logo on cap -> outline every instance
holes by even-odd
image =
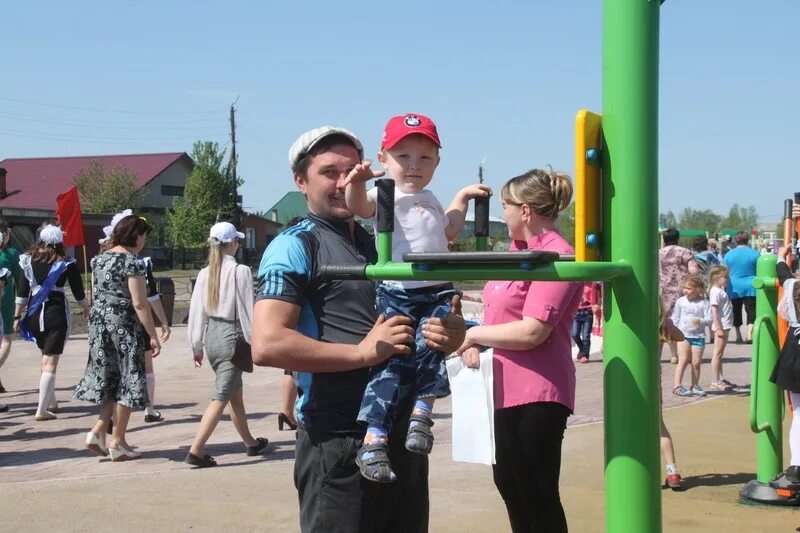
[[[409,115],[405,118],[404,122],[407,126],[412,127],[417,127],[421,125],[421,121],[418,116],[413,115]]]

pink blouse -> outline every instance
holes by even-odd
[[[483,294],[485,325],[494,325],[519,320],[524,316],[535,318],[554,328],[546,341],[532,349],[523,351],[495,349],[493,363],[495,408],[504,408],[536,402],[558,402],[574,411],[576,379],[574,363],[571,356],[570,328],[583,292],[583,282],[491,281],[486,284]],[[533,237],[526,242],[514,240],[509,250],[541,250],[556,251],[562,254],[573,254],[574,250],[555,230]]]

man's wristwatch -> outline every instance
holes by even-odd
[[[20,320],[22,318],[21,315],[17,315],[19,316],[14,316],[14,320]]]

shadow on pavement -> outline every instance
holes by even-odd
[[[749,481],[756,478],[756,473],[738,473],[734,474],[720,473],[710,473],[697,476],[692,476],[683,478],[684,490],[690,490],[695,487],[714,487],[732,485],[744,485]]]
[[[7,466],[19,467],[20,466],[60,460],[85,458],[87,454],[86,450],[73,448],[50,448],[46,449],[34,449],[19,451],[6,452],[0,455],[0,467]]]

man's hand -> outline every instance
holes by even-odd
[[[451,301],[452,308],[450,312],[444,319],[436,318],[431,318],[428,322],[423,325],[423,334],[429,347],[447,354],[455,353],[463,343],[466,335],[466,329],[462,313],[461,304],[461,296],[456,294]]]
[[[194,362],[194,368],[196,369],[201,367],[202,366],[204,357],[202,353],[198,354],[193,355]]]
[[[373,171],[371,167],[372,161],[366,160],[358,164],[353,168],[345,179],[344,184],[345,187],[353,183],[365,183],[370,180],[385,175],[385,171],[383,170]]]
[[[715,332],[715,336],[722,339],[727,338],[727,331],[721,329],[717,329]]]
[[[800,204],[793,204],[792,211],[792,218],[795,220],[800,219]]]
[[[403,316],[395,316],[387,320],[384,315],[380,315],[373,328],[357,346],[358,352],[365,366],[370,367],[381,363],[396,354],[409,355],[412,351],[411,346],[414,342],[414,331],[411,326],[412,322],[410,318]]]

